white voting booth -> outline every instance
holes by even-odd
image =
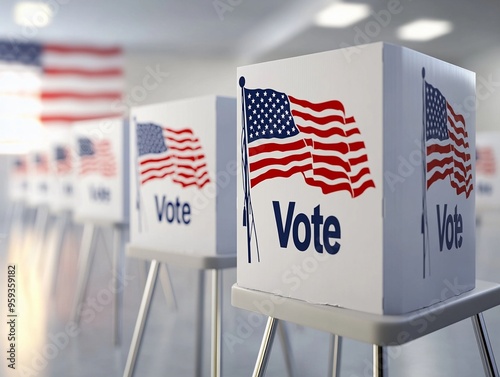
[[[242,167],[238,172],[237,199],[238,241],[237,285],[233,286],[233,305],[270,316],[253,376],[263,375],[277,319],[284,319],[376,344],[374,351],[374,376],[386,376],[385,341],[392,325],[396,344],[408,342],[395,336],[417,318],[416,311],[472,290],[475,286],[475,114],[469,111],[465,118],[461,105],[465,99],[475,98],[475,73],[402,47],[381,43],[241,67],[237,71],[240,89],[237,143]],[[360,322],[343,322],[344,328],[326,325],[335,323],[338,313],[354,320],[359,312]],[[441,328],[454,322],[446,315]],[[366,336],[355,335],[362,327]]]
[[[220,376],[220,299],[220,270],[236,266],[236,215],[234,209],[236,197],[236,151],[234,145],[236,134],[236,103],[234,99],[215,96],[202,97],[134,108],[131,112],[130,155],[130,228],[131,236],[127,251],[128,256],[152,261],[148,278],[125,370],[124,377],[133,374],[158,270],[159,263],[178,265],[200,270],[197,322],[196,369],[195,374],[201,377],[201,337],[203,317],[203,270],[212,269],[212,376]]]
[[[67,126],[52,126],[46,128],[46,134],[49,152],[50,165],[52,166],[51,175],[51,190],[48,201],[51,214],[55,217],[55,222],[52,242],[49,251],[48,262],[45,272],[50,280],[50,293],[55,294],[57,286],[57,281],[60,259],[66,234],[71,224],[71,219],[74,202],[74,176],[75,154],[72,148],[71,129]]]
[[[47,129],[42,129],[39,135],[39,139],[36,145],[32,145],[28,155],[28,162],[27,205],[33,209],[36,213],[35,217],[32,241],[32,248],[31,252],[35,255],[35,265],[41,263],[46,259],[42,255],[45,238],[50,215],[50,201],[53,194],[54,186],[54,166],[50,151],[49,135]]]
[[[84,223],[84,231],[81,244],[77,285],[73,313],[74,321],[79,321],[90,271],[95,251],[95,231],[97,226],[108,226],[113,228],[114,235],[113,246],[113,265],[115,298],[114,303],[114,341],[117,345],[120,341],[120,318],[121,290],[118,286],[123,269],[122,251],[124,246],[125,227],[128,223],[128,123],[120,118],[109,118],[96,120],[77,122],[72,125],[72,149],[75,153],[74,180],[74,203],[73,212],[75,221]]]
[[[477,209],[478,215],[490,211],[498,211],[500,208],[500,172],[499,168],[500,160],[500,132],[496,131],[484,131],[477,133],[476,142],[476,184],[477,188],[476,197]]]
[[[49,146],[49,157],[53,167],[52,171],[53,177],[53,192],[49,199],[50,208],[53,213],[60,213],[72,210],[74,203],[74,169],[76,156],[73,147],[71,136],[71,129],[66,126],[53,126],[47,129],[47,134]]]
[[[24,222],[25,210],[27,202],[28,188],[28,154],[11,155],[9,161],[8,192],[8,196],[11,203],[6,213],[5,222],[5,232],[10,246],[14,239],[17,245],[21,242],[24,226]]]
[[[382,314],[400,314],[431,305],[448,282],[458,278],[461,292],[473,289],[475,280],[474,162],[475,150],[475,117],[465,119],[453,104],[475,94],[475,74],[401,47],[379,43],[363,47],[359,56],[348,56],[341,50],[239,68],[238,75],[243,85],[238,107],[245,110],[239,121],[238,141],[244,139],[241,158],[245,171],[238,184],[238,216],[245,218],[246,223],[238,222],[238,282],[240,286],[313,302]]]
[[[24,154],[25,155],[15,155],[10,158],[10,164],[8,183],[9,181],[9,190],[8,188],[9,199],[14,202],[22,202],[26,201],[28,189],[28,156]]]

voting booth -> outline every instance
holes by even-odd
[[[131,178],[130,182],[131,196],[131,246],[153,250],[164,250],[197,255],[219,255],[235,254],[236,236],[236,215],[234,211],[236,195],[236,152],[234,147],[236,114],[234,99],[214,96],[205,97],[132,108],[131,113]]]
[[[74,169],[76,156],[71,140],[71,129],[68,127],[53,126],[47,129],[51,163],[53,167],[53,189],[50,198],[50,207],[52,212],[57,213],[64,211],[69,211],[73,209],[74,189]]]
[[[397,314],[410,312],[445,299],[443,292],[459,295],[475,286],[475,113],[470,111],[465,115],[461,104],[466,100],[475,99],[475,74],[463,69],[402,47],[381,43],[241,67],[236,71],[239,82],[237,143],[242,169],[238,169],[237,220],[238,257],[237,286],[320,304],[325,304],[378,314]]]
[[[128,132],[128,122],[120,118],[107,118],[103,119],[75,122],[72,126],[72,148],[76,155],[76,163],[74,169],[75,184],[74,215],[75,220],[84,224],[79,256],[79,263],[75,297],[73,302],[72,319],[78,324],[81,317],[81,309],[84,304],[87,287],[89,283],[90,271],[95,251],[96,230],[101,226],[113,228],[112,252],[113,272],[113,292],[114,296],[113,305],[113,343],[118,346],[121,341],[120,331],[122,299],[122,291],[119,286],[124,269],[123,255],[128,221],[128,186],[129,169],[128,164],[129,145]]]
[[[75,178],[77,183],[75,187],[75,197],[74,216],[77,221],[93,221],[97,223],[114,224],[122,224],[128,222],[128,123],[120,118],[110,118],[106,119],[77,122],[72,125],[72,147],[76,154]]]
[[[9,198],[14,202],[23,202],[27,199],[28,185],[28,155],[22,154],[24,155],[14,155],[9,159],[10,163],[9,176],[8,180],[9,184],[8,190]]]
[[[32,148],[28,154],[28,195],[28,205],[34,207],[45,206],[49,207],[52,194],[54,179],[53,171],[54,167],[51,157],[50,145],[47,132],[41,132],[41,136],[36,145],[33,145]]]
[[[476,184],[477,188],[476,193],[477,211],[482,212],[500,209],[500,175],[498,169],[500,158],[500,132],[496,131],[484,131],[477,133],[476,144]]]
[[[236,99],[217,96],[202,97],[132,108],[130,116],[131,171],[130,184],[130,242],[127,247],[127,256],[151,261],[139,312],[125,367],[124,377],[133,377],[137,358],[160,266],[174,265],[198,270],[197,299],[197,311],[194,331],[196,335],[195,356],[195,375],[201,375],[203,368],[204,281],[206,270],[211,272],[211,376],[221,376],[221,328],[222,320],[221,281],[223,269],[236,267],[236,171],[238,167],[234,142],[236,135]]]

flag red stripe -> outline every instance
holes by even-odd
[[[472,179],[472,176],[469,174],[466,179],[465,176],[459,172],[457,171],[456,170],[453,174],[454,178],[459,182],[465,182],[465,185],[469,185]]]
[[[351,167],[359,164],[368,162],[368,157],[366,154],[355,158],[351,158],[350,157],[349,162],[351,166]]]
[[[457,136],[451,132],[449,134],[450,139],[455,143],[455,145],[464,147],[465,148],[469,148],[469,143],[464,140],[466,139],[458,138],[457,137]]]
[[[348,144],[344,142],[334,143],[324,143],[316,141],[313,142],[310,138],[306,139],[307,143],[307,145],[314,146],[314,149],[317,150],[334,151],[338,152],[342,154],[346,154],[349,152],[349,148]]]
[[[107,56],[120,55],[122,52],[121,48],[117,47],[101,47],[79,46],[72,46],[53,44],[45,44],[42,49],[46,52],[58,53],[63,54],[85,54],[101,56]]]
[[[470,154],[468,153],[461,152],[455,149],[453,151],[456,157],[460,158],[462,161],[467,162],[470,160]]]
[[[450,152],[451,151],[451,147],[449,144],[447,145],[431,144],[426,147],[426,152],[428,157],[430,155],[433,153],[446,154]]]
[[[103,114],[81,115],[42,115],[40,120],[44,123],[59,122],[71,123],[72,122],[88,120],[104,119],[105,118],[119,117],[123,114],[119,113],[107,113]]]
[[[181,168],[190,170],[195,171],[200,170],[198,169],[206,168],[208,164],[204,163],[200,165],[195,167],[195,166],[183,164],[177,164],[177,167],[181,169]]]
[[[325,130],[321,130],[313,127],[308,126],[304,126],[297,124],[299,131],[307,134],[311,134],[315,135],[320,138],[327,138],[335,135],[346,136],[346,131],[341,128],[337,127],[332,127]],[[352,134],[355,133],[359,133],[359,130],[355,130]]]
[[[162,128],[167,131],[172,133],[177,134],[187,133],[194,136],[194,135],[191,129],[188,128],[180,129],[177,130],[166,127]]]
[[[321,190],[323,194],[327,194],[338,191],[347,191],[353,195],[351,187],[349,183],[345,183],[333,184],[334,185],[324,183],[323,181],[316,180],[313,178],[303,176],[307,184],[317,187],[321,188]]]
[[[168,135],[167,140],[172,141],[179,143],[183,143],[187,142],[198,143],[198,139],[193,137],[193,136],[182,138],[178,138],[173,136],[169,136]]]
[[[355,198],[359,196],[365,191],[369,188],[375,188],[375,184],[373,180],[369,179],[371,180],[366,181],[359,187],[354,189],[353,192],[353,197]]]
[[[114,99],[118,100],[122,98],[121,92],[97,92],[93,93],[73,92],[41,92],[41,99],[46,101],[55,100],[75,99],[76,100],[85,100],[108,99]]]
[[[149,168],[141,171],[141,175],[142,175],[155,171],[161,171],[175,166],[175,164],[171,163],[169,164],[163,165],[159,167]]]
[[[123,71],[119,68],[99,69],[94,70],[77,68],[61,68],[43,67],[43,73],[48,76],[70,75],[81,76],[88,78],[97,77],[108,77],[123,76]]]
[[[346,172],[350,172],[351,171],[351,167],[349,163],[341,158],[337,156],[331,156],[333,155],[325,156],[321,155],[313,154],[313,162],[316,163],[323,163],[328,164],[334,166],[339,166],[343,168]]]
[[[451,181],[451,186],[456,189],[457,195],[461,195],[459,194],[464,193],[466,194],[466,198],[468,198],[470,194],[473,189],[473,185],[471,184],[467,186],[463,185],[459,186],[453,181]]]
[[[189,146],[179,147],[169,146],[170,149],[178,151],[184,151],[188,150],[193,151],[201,150],[202,149],[200,145],[196,146],[198,147],[193,147]]]
[[[349,150],[352,152],[359,151],[357,150],[365,149],[365,145],[363,141],[357,141],[359,142],[355,142],[349,143]]]
[[[302,148],[305,144],[305,140],[297,140],[299,141],[292,142],[287,144],[269,143],[259,145],[254,147],[250,146],[248,149],[249,157],[252,157],[262,153],[274,151],[285,152],[291,150],[297,150]]]
[[[298,110],[292,110],[291,112],[294,117],[299,117],[307,121],[313,122],[320,125],[325,125],[329,123],[338,122],[338,123],[347,124],[347,122],[345,118],[339,115],[330,115],[322,117],[317,117],[312,115],[308,113],[302,112]]]
[[[195,185],[199,187],[200,189],[204,187],[205,185],[209,183],[209,179],[207,179],[201,183],[197,182],[186,183],[177,179],[173,178],[172,181],[175,183],[180,184],[183,188]]]
[[[457,115],[451,105],[447,102],[447,107],[448,111],[452,114],[454,120],[458,122],[460,122],[465,125],[465,120],[463,116],[464,115],[458,114]],[[464,129],[465,131],[465,128]]]
[[[251,179],[250,182],[251,187],[254,187],[258,184],[267,179],[274,178],[287,178],[297,173],[307,171],[312,169],[312,164],[307,164],[304,166],[295,166],[285,171],[277,169],[271,169],[264,173],[256,177]]]
[[[346,172],[340,171],[333,171],[326,168],[320,167],[322,168],[314,168],[314,174],[318,176],[322,176],[330,180],[345,179],[350,182],[350,178],[349,176]]]
[[[454,168],[450,167],[443,172],[437,171],[427,180],[427,189],[435,182],[443,179],[450,175],[453,171],[453,169]]]
[[[452,166],[454,161],[453,157],[446,157],[442,159],[440,159],[436,158],[432,160],[427,162],[427,172],[431,171],[435,168],[441,168],[447,166]]]
[[[471,165],[466,165],[460,160],[454,159],[454,161],[455,167],[459,168],[462,171],[466,173],[471,171],[472,169]]]
[[[151,180],[156,179],[161,179],[171,174],[173,174],[172,172],[168,172],[161,175],[154,175],[147,177],[149,178],[144,179],[141,181],[141,185]]]
[[[168,156],[164,157],[155,159],[141,160],[139,164],[142,166],[143,165],[145,165],[149,163],[154,163],[161,162],[169,160],[173,156]]]
[[[320,103],[314,103],[304,100],[298,99],[292,96],[288,96],[290,102],[296,105],[303,107],[309,108],[314,111],[319,112],[330,109],[335,110],[341,111],[345,115],[345,110],[344,106],[341,102],[336,100],[328,101]],[[354,117],[345,118],[346,123],[350,123],[355,122]]]
[[[370,170],[368,167],[364,167],[355,175],[350,177],[352,178],[350,179],[352,184],[356,183],[360,180],[366,175],[370,175]]]
[[[304,153],[288,155],[287,157],[279,158],[266,158],[252,162],[249,168],[251,173],[267,166],[274,165],[281,165],[285,166],[292,162],[297,161],[304,161],[311,158],[311,154],[308,152],[302,152]]]

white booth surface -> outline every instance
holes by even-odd
[[[131,244],[134,248],[202,255],[236,254],[236,147],[234,143],[236,135],[236,99],[213,96],[202,97],[133,108],[131,112],[131,177],[130,181],[131,199]]]
[[[73,147],[77,155],[75,170],[75,191],[74,214],[75,219],[79,221],[92,221],[96,223],[121,224],[128,222],[128,123],[119,117],[99,120],[76,122],[72,127],[72,137]]]
[[[476,192],[477,210],[479,213],[490,210],[496,210],[500,209],[500,176],[498,168],[500,161],[500,132],[496,131],[484,131],[477,133],[476,142],[476,184],[477,188]]]
[[[398,314],[413,311],[444,299],[443,291],[457,295],[472,289],[475,283],[475,112],[465,114],[460,104],[475,97],[475,73],[408,49],[383,43],[358,47],[240,67],[237,72],[240,93],[238,97],[238,134],[235,138],[242,167],[238,172],[237,197],[238,271],[237,278],[239,286],[312,302],[337,306],[379,314]]]

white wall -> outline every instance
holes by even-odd
[[[125,72],[126,82],[124,104],[134,106],[211,94],[225,95],[235,97],[237,89],[236,69],[237,65],[236,61],[223,57],[213,57],[199,58],[186,56],[182,57],[158,53],[126,52]],[[159,71],[159,74],[151,74],[152,71]]]
[[[474,55],[463,61],[457,64],[476,72],[477,88],[477,130],[500,130],[500,49],[496,49],[485,54]]]

